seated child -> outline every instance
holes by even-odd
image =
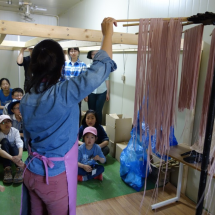
[[[80,128],[79,127],[79,145],[84,144],[80,140],[81,139],[83,135],[83,131],[86,127],[91,126],[96,128],[98,136],[97,137],[96,144],[98,144],[102,150],[102,151],[104,155],[106,157],[110,150],[108,146],[107,146],[109,142],[109,139],[103,127],[98,123],[97,116],[96,112],[93,110],[88,110],[85,115],[82,121],[82,124]]]
[[[15,88],[13,89],[11,95],[12,93],[12,99],[15,99],[20,101],[22,98],[24,94],[23,90],[20,88]],[[8,115],[8,105],[11,103],[7,103],[4,107],[3,112],[4,115]]]
[[[93,179],[98,179],[102,181],[103,179],[102,173],[104,172],[104,167],[98,164],[96,161],[98,161],[101,163],[105,163],[106,159],[101,150],[101,149],[95,142],[97,138],[97,132],[96,128],[90,126],[90,127],[85,128],[83,132],[83,138],[84,142],[80,147],[79,145],[78,154],[78,181],[85,181],[95,178]]]
[[[23,147],[23,142],[20,137],[19,131],[15,128],[12,127],[12,122],[9,116],[7,115],[1,115],[0,118],[0,139],[1,149],[8,153],[9,155],[14,156],[16,158],[15,162],[18,166],[18,161],[20,161],[22,157]],[[19,183],[23,182],[23,178],[22,173],[23,175],[23,170],[22,168],[17,166],[16,171],[16,173],[13,180],[11,166],[12,164],[11,159],[3,158],[4,176],[3,182],[6,183]]]

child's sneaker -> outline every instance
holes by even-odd
[[[12,171],[10,166],[6,166],[8,167],[5,167],[4,172],[4,177],[3,182],[6,183],[12,183],[13,182]]]
[[[95,179],[99,179],[97,180],[103,181],[103,177],[102,172],[101,174],[95,177],[93,178]]]
[[[82,175],[78,175],[78,180],[79,182],[83,181],[83,176]]]
[[[23,181],[23,169],[19,167],[16,168],[16,173],[13,180],[13,183],[22,183]]]

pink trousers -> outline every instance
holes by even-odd
[[[54,215],[67,215],[69,212],[68,194],[68,190],[66,172],[64,172],[59,175],[53,177],[49,177],[48,179],[49,181],[49,185],[46,184],[46,180],[45,176],[42,176],[32,173],[27,168],[24,177],[24,183],[27,188],[28,188],[30,196],[31,206],[31,214],[34,215],[45,215],[49,214]]]

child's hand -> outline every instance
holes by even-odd
[[[25,163],[24,162],[20,160],[20,161],[16,163],[16,165],[22,168],[23,169],[24,169]]]
[[[19,156],[12,156],[12,161],[15,163],[19,162],[21,160]]]
[[[24,168],[24,164],[21,160],[19,156],[12,156],[12,161],[18,166],[22,168]]]
[[[100,161],[100,159],[99,155],[97,155],[92,159]]]
[[[83,168],[86,172],[91,172],[92,170],[91,166],[88,165],[84,165]]]

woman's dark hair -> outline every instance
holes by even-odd
[[[0,78],[0,88],[2,84],[2,83],[4,80],[8,82],[9,86],[10,85],[10,81],[6,78],[2,78],[1,80]]]
[[[24,96],[24,91],[20,88],[15,88],[13,89],[11,94],[14,95],[15,92],[18,92],[23,94]]]
[[[84,116],[83,120],[82,121],[82,125],[85,127],[89,126],[86,124],[86,119],[87,115],[91,113],[92,114],[95,116],[96,120],[96,122],[94,126],[95,127],[99,126],[98,119],[96,111],[92,110],[88,110]]]
[[[73,49],[78,51],[80,55],[80,52],[79,47],[70,47],[72,48],[68,48],[68,55],[71,49]]]
[[[32,53],[29,68],[31,75],[32,73],[32,77],[27,87],[27,88],[26,92],[30,93],[30,89],[34,87],[36,94],[41,93],[45,91],[54,85],[58,82],[61,75],[61,71],[63,66],[64,66],[65,60],[64,54],[62,49],[60,45],[56,41],[49,39],[42,41],[35,46]],[[44,83],[44,87],[41,91],[40,89],[40,85],[43,81]]]

